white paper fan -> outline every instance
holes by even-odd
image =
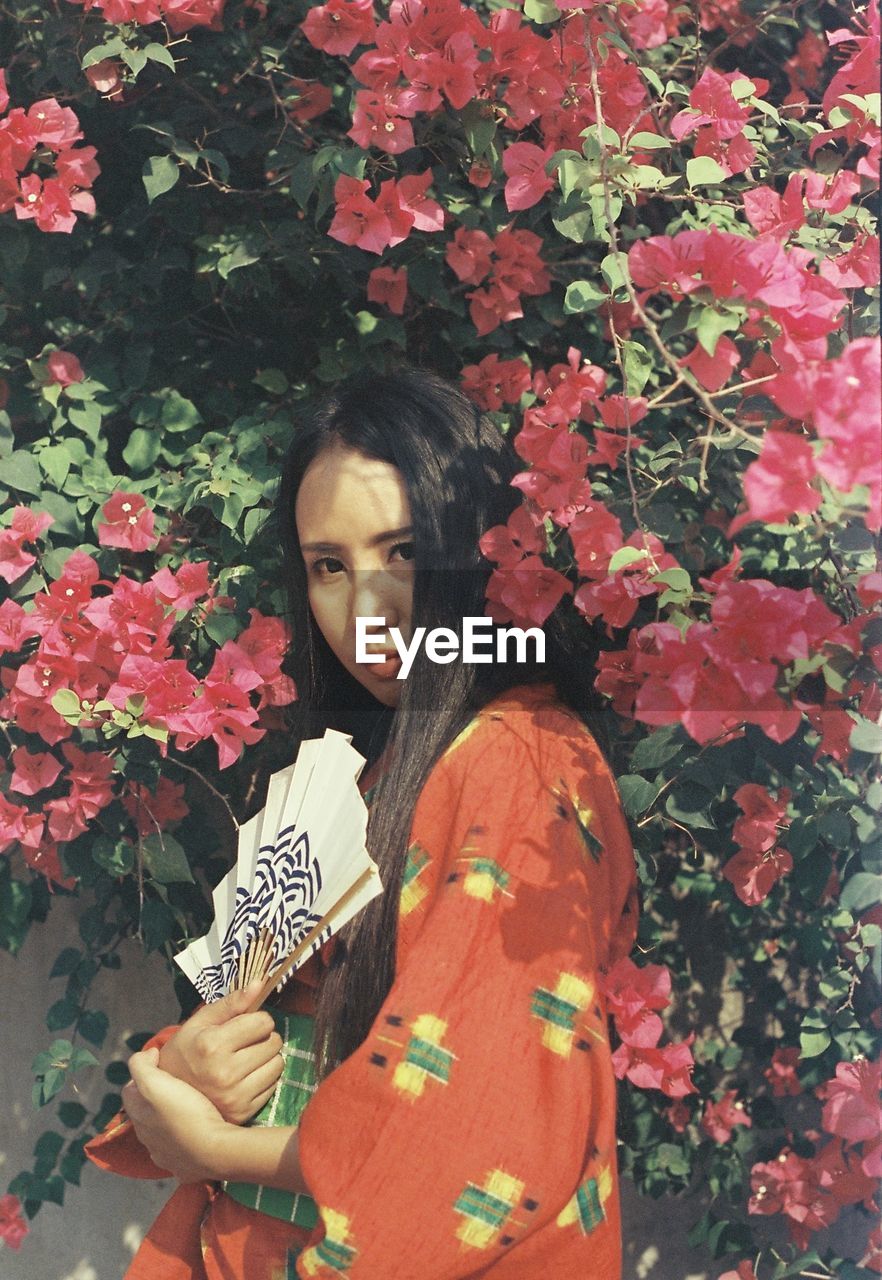
[[[212,893],[216,918],[207,933],[174,958],[208,1003],[257,978],[264,979],[259,1002],[383,889],[379,874],[365,847],[367,810],[356,781],[365,762],[345,735],[328,729],[323,738],[303,742],[295,763],[272,776],[264,809],[240,828],[237,863]]]

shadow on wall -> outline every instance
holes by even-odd
[[[65,1207],[47,1205],[40,1211],[18,1253],[0,1246],[1,1280],[120,1280],[146,1229],[172,1190],[171,1182],[152,1183],[113,1177],[86,1165],[80,1187],[68,1187]],[[0,1088],[5,1105],[0,1113],[0,1190],[21,1168],[29,1168],[35,1140],[53,1122],[54,1106],[34,1112],[31,1102],[31,1061],[54,1037],[45,1029],[45,1009],[63,994],[63,979],[49,979],[49,970],[63,947],[78,945],[77,922],[69,902],[59,902],[45,927],[35,926],[17,959],[0,952],[0,989],[3,993],[0,1015]],[[688,1247],[685,1235],[700,1213],[695,1204],[641,1199],[627,1183],[622,1186],[625,1251],[624,1280],[708,1280],[721,1269]],[[95,1000],[110,1016],[110,1029],[100,1060],[127,1055],[123,1040],[136,1031],[155,1030],[178,1016],[171,983],[162,960],[156,955],[145,957],[133,942],[124,953],[120,971],[102,973],[96,981]],[[84,1105],[97,1104],[108,1087],[102,1073],[94,1070],[76,1077]]]

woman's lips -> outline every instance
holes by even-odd
[[[382,655],[378,661],[360,664],[363,670],[380,679],[396,679],[401,668],[402,660],[396,650]]]

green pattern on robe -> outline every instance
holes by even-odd
[[[260,1111],[249,1123],[261,1127],[286,1126],[297,1127],[303,1112],[316,1086],[313,1046],[313,1018],[307,1015],[285,1014],[270,1010],[279,1033],[283,1039],[284,1069],[273,1095]],[[313,1199],[305,1194],[244,1182],[224,1182],[224,1191],[239,1203],[307,1229],[314,1227],[318,1219],[317,1207]]]

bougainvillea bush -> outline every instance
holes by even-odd
[[[878,781],[882,580],[872,552],[880,524],[878,258],[873,212],[879,177],[878,8],[804,0],[625,0],[577,5],[564,0],[334,0],[312,7],[295,0],[9,0],[0,14],[4,82],[0,100],[0,490],[5,501],[0,532],[3,770],[0,786],[0,940],[14,953],[30,929],[75,909],[82,942],[57,956],[33,1090],[47,1130],[0,1202],[0,1235],[17,1248],[42,1202],[61,1203],[82,1165],[82,1143],[114,1108],[124,1067],[102,1051],[108,1022],[89,989],[131,936],[168,955],[207,923],[207,892],[233,856],[236,823],[258,808],[267,774],[287,761],[284,609],[274,548],[261,530],[301,400],[359,366],[408,359],[453,377],[512,434],[523,463],[520,510],[485,538],[493,616],[540,624],[555,606],[576,608],[603,643],[596,686],[608,700],[616,771],[639,857],[645,904],[638,950],[605,976],[621,1086],[621,1167],[644,1195],[704,1194],[691,1239],[732,1280],[869,1276],[882,1271],[879,998],[882,781]],[[106,1072],[109,1093],[93,1115],[69,1087],[79,1071]],[[846,1215],[849,1256],[826,1230]]]

